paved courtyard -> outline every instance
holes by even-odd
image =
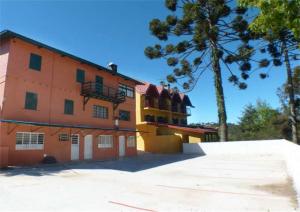
[[[292,181],[287,174],[284,160],[280,156],[270,155],[262,155],[202,156],[202,157],[178,154],[174,155],[164,155],[144,154],[137,157],[127,158],[115,161],[99,162],[84,162],[50,166],[43,166],[31,168],[17,168],[0,171],[0,211],[22,210],[31,211],[129,211],[230,211],[250,210],[255,211],[259,210],[270,211],[294,211],[297,205],[294,191],[292,187]]]

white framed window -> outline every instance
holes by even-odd
[[[128,136],[127,141],[127,147],[135,147],[135,136]]]
[[[111,135],[99,135],[98,138],[98,148],[113,148],[113,136]]]
[[[75,145],[79,145],[79,134],[71,134],[71,144]]]
[[[42,150],[44,147],[44,133],[30,132],[17,132],[16,135],[16,150]]]

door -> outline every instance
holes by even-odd
[[[104,93],[103,92],[103,78],[99,76],[96,76],[95,80],[96,84],[96,92],[100,94]]]
[[[92,159],[92,155],[93,145],[92,146],[93,142],[92,144],[93,136],[91,135],[86,135],[84,138],[84,159]]]
[[[120,157],[125,156],[125,136],[119,136],[119,155]]]
[[[79,135],[71,135],[71,160],[79,160]]]

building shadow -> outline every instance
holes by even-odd
[[[199,157],[202,157],[198,154],[158,154],[144,153],[140,153],[136,156],[128,157],[105,161],[83,161],[64,163],[53,164],[49,165],[43,164],[35,166],[19,167],[9,167],[5,169],[0,169],[0,176],[16,176],[20,175],[31,176],[35,176],[56,175],[62,172],[67,171],[74,171],[74,174],[78,170],[115,170],[129,172],[137,172],[166,165]]]

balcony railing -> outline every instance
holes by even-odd
[[[109,101],[114,103],[117,104],[121,103],[125,101],[125,93],[121,91],[118,90],[118,89],[107,86],[100,83],[94,82],[84,82],[86,83],[82,83],[81,90],[81,95],[85,97],[87,97],[105,100],[105,101]]]

